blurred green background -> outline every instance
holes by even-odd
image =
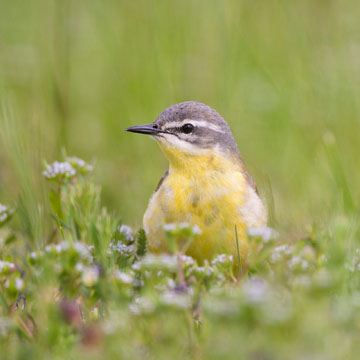
[[[167,165],[155,142],[143,136],[125,133],[124,128],[132,125],[152,122],[163,109],[175,103],[188,100],[201,101],[216,109],[230,124],[245,160],[271,210],[274,223],[279,228],[297,230],[315,222],[327,221],[333,214],[356,211],[359,202],[360,86],[360,3],[354,0],[334,1],[241,0],[155,1],[39,0],[35,1],[1,0],[0,17],[0,202],[9,204],[18,199],[38,212],[37,203],[48,186],[41,177],[42,160],[53,161],[59,158],[63,147],[68,154],[96,160],[95,180],[103,186],[104,203],[127,223],[138,226],[150,196]]]

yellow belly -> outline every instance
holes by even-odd
[[[169,174],[161,186],[151,199],[148,207],[144,216],[144,228],[147,235],[149,250],[155,252],[168,252],[168,248],[164,232],[164,224],[188,222],[199,227],[201,232],[187,250],[187,254],[195,258],[200,264],[205,259],[211,260],[217,254],[223,253],[232,254],[237,260],[237,249],[235,233],[235,224],[237,228],[241,259],[244,263],[248,252],[248,245],[246,233],[246,224],[240,210],[243,205],[245,195],[248,185],[242,173],[238,168],[227,167],[215,170],[204,169],[197,173],[178,171],[170,168]]]

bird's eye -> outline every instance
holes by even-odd
[[[183,133],[188,134],[192,132],[194,128],[194,126],[192,124],[188,123],[186,124],[184,124],[181,129],[182,129]]]

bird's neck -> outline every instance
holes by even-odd
[[[178,149],[161,146],[163,152],[169,161],[169,172],[174,174],[175,173],[190,177],[195,176],[204,175],[209,172],[227,173],[229,171],[241,171],[241,164],[234,158],[227,156],[227,154],[223,154],[211,149],[207,150],[202,150],[197,153],[192,153],[184,152]]]

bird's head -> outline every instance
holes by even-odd
[[[127,131],[149,135],[157,141],[170,162],[187,161],[191,158],[203,157],[219,155],[229,158],[239,156],[238,148],[227,123],[217,112],[208,106],[201,103],[189,101],[171,106],[162,112],[154,122],[150,124],[134,126],[126,129]]]

